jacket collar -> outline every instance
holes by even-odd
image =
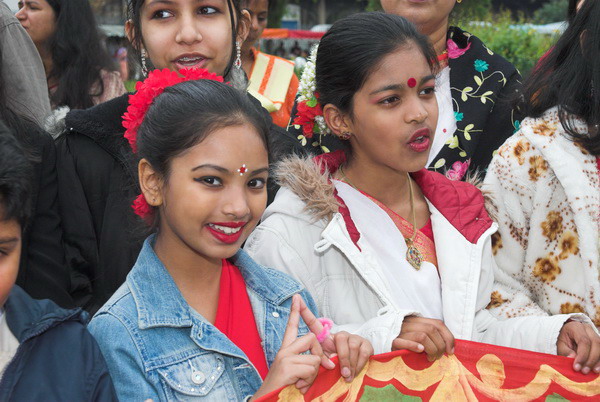
[[[63,322],[72,320],[80,322],[85,326],[88,321],[88,314],[79,308],[66,310],[60,307],[50,300],[34,300],[22,289],[18,285],[14,285],[8,298],[4,306],[7,323],[11,331],[19,341],[21,343],[46,331],[58,325]]]
[[[430,203],[470,242],[474,244],[492,225],[492,221],[485,208],[485,198],[479,189],[470,183],[450,180],[440,173],[424,169],[411,174]],[[305,193],[299,190],[303,183],[310,183],[312,191],[305,192],[310,195],[303,198],[307,205],[309,211],[316,210],[318,205],[336,205],[335,194],[329,194],[324,191],[318,191],[314,188],[316,183],[333,187],[325,178],[334,173],[347,160],[343,151],[335,151],[320,155],[313,159],[313,166],[317,165],[317,169],[302,169],[297,166],[298,160],[290,159],[282,164],[293,163],[296,174],[303,176],[295,178],[289,174],[277,174],[278,180],[287,175],[287,178],[280,183],[296,193]],[[337,210],[344,215],[346,226],[350,217],[345,215],[345,210],[337,199]],[[333,197],[329,203],[322,200],[314,200],[320,193],[322,197]],[[312,174],[322,175],[322,181],[305,177]],[[280,168],[283,173],[290,171],[280,164]],[[304,163],[311,163],[305,159]]]
[[[138,324],[141,329],[156,327],[191,327],[193,323],[193,313],[169,273],[153,250],[155,235],[151,235],[144,243],[136,263],[126,280],[136,304],[138,316]],[[243,250],[239,250],[230,260],[239,268],[248,288],[254,292],[261,298],[275,305],[279,305],[303,289],[299,284],[284,274],[263,267],[254,262]]]

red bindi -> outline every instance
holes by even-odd
[[[411,77],[411,78],[408,79],[407,84],[409,87],[410,88],[414,88],[417,84],[417,83],[416,79]]]
[[[240,176],[244,175],[247,171],[246,164],[243,164],[237,171],[239,172]]]

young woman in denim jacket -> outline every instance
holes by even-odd
[[[369,342],[357,336],[339,333],[317,341],[324,330],[311,297],[298,283],[284,274],[258,265],[240,247],[254,228],[266,205],[268,166],[268,121],[246,95],[223,83],[221,78],[204,70],[154,71],[130,100],[130,106],[125,116],[126,137],[140,158],[138,168],[141,193],[133,208],[156,228],[156,233],[146,239],[137,261],[125,282],[93,318],[90,327],[106,358],[120,400],[186,400],[190,399],[243,400],[261,395],[293,383],[304,393],[312,383],[321,365],[329,369],[336,367],[327,356],[337,352],[342,375],[349,381],[364,366],[373,350]]]

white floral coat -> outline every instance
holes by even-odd
[[[595,157],[569,139],[559,120],[557,108],[551,108],[538,118],[525,118],[519,131],[505,142],[492,161],[485,179],[485,189],[491,193],[496,211],[490,211],[499,224],[499,231],[494,235],[493,250],[499,270],[497,279],[501,285],[493,292],[489,308],[497,314],[507,317],[530,315],[584,312],[592,319],[596,326],[600,326],[599,236],[600,212],[600,176]],[[588,128],[580,121],[576,121],[574,127],[585,132]]]

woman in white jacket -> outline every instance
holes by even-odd
[[[304,135],[308,141],[313,131],[326,130],[348,141],[348,151],[325,154],[314,161],[293,157],[281,163],[275,172],[281,188],[274,202],[266,211],[262,223],[247,241],[246,250],[259,262],[291,274],[311,292],[322,315],[330,317],[339,328],[362,335],[371,341],[377,353],[403,348],[426,352],[431,360],[453,350],[453,337],[564,355],[575,354],[577,366],[596,367],[599,358],[589,347],[600,348],[600,340],[588,318],[581,314],[518,318],[500,321],[486,309],[492,291],[494,266],[490,238],[497,228],[486,213],[482,194],[471,184],[451,181],[440,174],[424,170],[437,118],[437,105],[434,92],[435,55],[427,41],[402,17],[377,13],[362,13],[337,21],[322,39],[316,57],[316,87],[307,79],[315,71],[308,65],[300,90],[298,123],[305,123]]]
[[[499,268],[497,279],[498,285],[493,294],[493,313],[506,317],[512,317],[538,314],[587,313],[596,326],[600,327],[599,235],[600,221],[600,92],[593,85],[600,82],[600,2],[590,1],[584,3],[556,45],[525,84],[523,109],[529,117],[524,120],[519,131],[502,146],[490,165],[485,182],[486,190],[491,193],[500,230],[494,236],[494,255]]]

